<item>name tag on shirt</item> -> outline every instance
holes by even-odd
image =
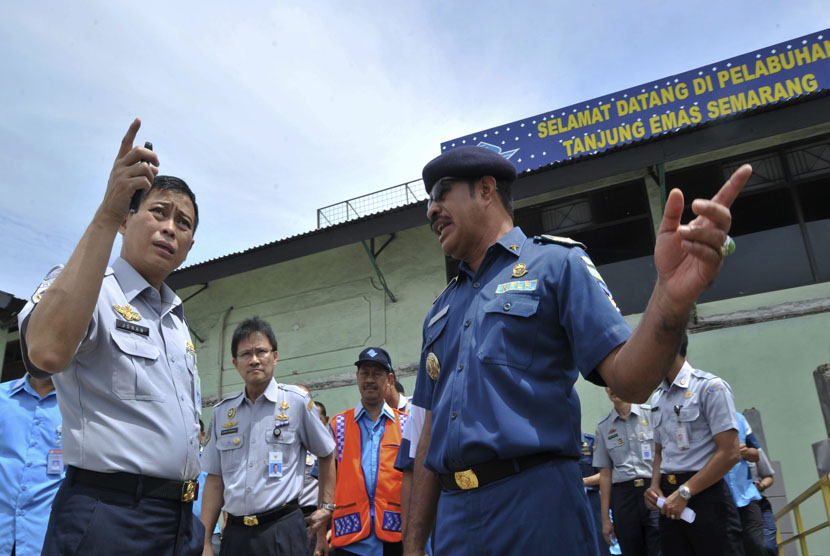
[[[283,465],[283,457],[281,452],[270,452],[269,455],[268,465],[268,469],[269,477],[276,478],[282,477]]]
[[[63,472],[62,453],[62,449],[50,449],[47,456],[47,474],[52,475],[59,475]]]
[[[641,443],[641,451],[642,459],[646,461],[653,459],[652,449],[650,444],[646,442]]]
[[[130,322],[120,320],[116,320],[115,322],[117,330],[119,329],[139,334],[145,336],[149,336],[149,328]]]

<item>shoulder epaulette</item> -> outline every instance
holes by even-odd
[[[437,300],[457,281],[457,276],[454,276],[448,283],[442,291],[435,299],[432,303],[434,305]]]
[[[236,393],[231,395],[224,398],[213,407],[217,407],[226,402],[239,397],[239,396],[243,395],[243,391],[240,391]]]
[[[692,369],[691,374],[699,378],[706,379],[710,380],[716,378],[720,378],[715,375],[711,373],[697,369]]]
[[[532,237],[535,242],[545,244],[556,244],[568,247],[579,247],[586,251],[587,249],[586,245],[570,238],[545,234]]]

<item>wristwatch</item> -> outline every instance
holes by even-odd
[[[678,489],[679,496],[683,499],[687,501],[692,497],[692,495],[690,489],[684,484],[685,485],[681,485]]]
[[[329,510],[333,512],[336,508],[336,505],[332,503],[324,503],[322,504],[318,504],[318,509],[324,509]]]

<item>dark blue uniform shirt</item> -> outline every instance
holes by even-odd
[[[632,331],[619,312],[608,289],[582,248],[528,238],[517,226],[488,249],[477,273],[461,262],[458,276],[434,303],[425,320],[419,370],[413,403],[431,410],[431,441],[426,460],[427,467],[438,473],[458,471],[483,462],[544,452],[575,458],[580,457],[581,419],[579,399],[573,387],[579,373],[596,384],[603,383],[595,368],[612,350],[627,340]]]

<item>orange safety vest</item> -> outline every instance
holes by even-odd
[[[333,514],[332,546],[343,547],[368,537],[370,533],[370,500],[367,493],[361,462],[361,430],[354,418],[355,412],[354,408],[332,417],[332,427],[336,441],[337,461],[337,476],[335,492],[335,510]],[[378,475],[373,503],[375,516],[374,533],[380,540],[388,542],[401,542],[401,492],[402,472],[395,469],[394,465],[401,442],[403,429],[408,415],[393,408],[396,421],[385,419],[385,429],[380,448]]]

